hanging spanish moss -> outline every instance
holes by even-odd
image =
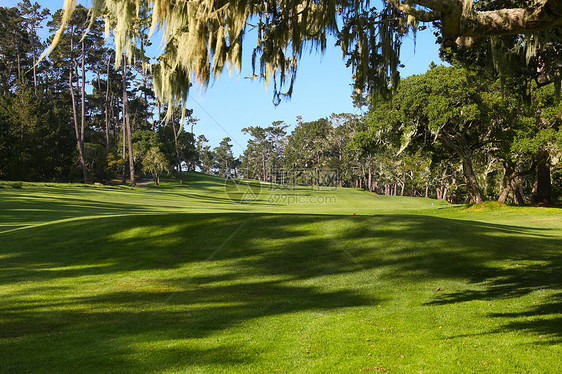
[[[226,69],[232,74],[241,72],[243,43],[246,33],[253,30],[257,33],[257,43],[253,47],[252,58],[253,78],[264,80],[266,88],[273,81],[274,103],[278,104],[283,98],[291,96],[301,53],[312,50],[325,51],[329,36],[340,36],[337,22],[350,17],[345,9],[353,8],[373,12],[364,1],[345,2],[330,0],[326,1],[312,0],[257,1],[239,0],[94,0],[90,12],[90,17],[103,16],[105,23],[106,35],[113,34],[116,51],[116,67],[120,65],[123,51],[130,60],[133,55],[132,51],[139,38],[140,25],[144,16],[150,19],[150,33],[158,32],[163,36],[163,52],[154,68],[154,84],[158,99],[172,108],[186,102],[192,82],[197,81],[204,87]],[[357,90],[361,91],[374,74],[380,81],[373,86],[388,85],[397,81],[398,52],[400,36],[393,32],[398,24],[405,25],[405,21],[390,22],[383,27],[373,24],[367,25],[357,17],[358,24],[352,29],[344,27],[345,41],[342,46],[345,55],[352,55]],[[75,0],[65,0],[63,23],[47,53],[54,48],[76,5]]]
[[[91,21],[100,15],[104,18],[107,37],[111,32],[115,42],[117,68],[124,51],[128,59],[133,59],[133,48],[139,41],[144,25],[150,24],[150,34],[157,32],[162,35],[163,52],[154,70],[155,91],[159,100],[171,108],[184,105],[193,81],[205,87],[225,70],[240,74],[244,36],[251,31],[257,32],[257,40],[252,53],[253,78],[263,80],[266,87],[273,81],[274,95],[273,100],[276,105],[285,97],[291,96],[299,62],[303,52],[308,53],[312,50],[323,52],[327,47],[329,36],[335,37],[353,73],[355,98],[362,98],[364,92],[389,97],[399,81],[399,54],[402,37],[411,30],[414,36],[420,22],[440,22],[443,45],[449,49],[455,42],[461,46],[473,46],[486,36],[496,36],[487,40],[492,50],[493,64],[500,73],[506,68],[502,55],[506,45],[500,41],[503,36],[522,34],[518,27],[526,27],[539,33],[527,37],[520,45],[525,48],[527,63],[536,59],[536,50],[548,48],[549,36],[559,39],[559,31],[550,32],[549,27],[558,25],[557,18],[549,18],[538,26],[532,19],[527,26],[512,22],[513,16],[508,11],[496,13],[488,11],[489,3],[476,3],[471,0],[422,3],[426,10],[415,4],[420,1],[404,2],[397,0],[384,1],[381,9],[376,9],[366,0],[157,0],[92,0],[90,12]],[[55,47],[75,8],[76,0],[65,0],[62,24],[45,55]],[[548,72],[548,78],[560,87],[560,72],[559,63],[557,70]],[[545,9],[548,0],[542,0],[541,7]],[[539,17],[538,13],[530,13],[529,17]],[[438,8],[431,10],[431,4],[438,4]],[[507,9],[519,14],[521,9]],[[487,25],[485,19],[493,20],[493,24]]]

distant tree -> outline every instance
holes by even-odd
[[[37,61],[40,54],[44,47],[44,46],[37,34],[38,30],[42,28],[41,23],[50,13],[49,9],[41,9],[41,6],[36,2],[32,4],[30,0],[22,0],[18,5],[22,16],[25,21],[25,27],[29,36],[30,48],[33,76],[34,93],[37,94],[37,87],[38,83],[37,74]]]
[[[197,143],[198,165],[203,173],[210,174],[214,164],[214,160],[213,153],[211,150],[209,145],[207,145],[208,141],[204,135],[199,135],[197,139]]]
[[[324,141],[329,135],[332,130],[332,126],[325,117],[315,121],[298,123],[293,132],[287,138],[287,146],[284,153],[286,168],[315,168],[323,166],[323,156],[326,150],[324,146]]]
[[[468,191],[473,201],[482,203],[483,197],[474,168],[475,153],[488,143],[488,134],[492,131],[498,131],[500,126],[492,127],[487,114],[481,87],[485,81],[471,76],[467,71],[458,68],[441,66],[431,69],[423,75],[413,76],[403,81],[392,103],[388,105],[375,106],[371,115],[371,123],[374,132],[382,133],[383,129],[398,130],[402,150],[409,146],[422,145],[426,142],[438,141],[462,161],[462,167]]]
[[[68,88],[71,99],[72,116],[74,124],[80,166],[81,166],[85,183],[90,183],[90,176],[85,162],[84,151],[85,134],[87,126],[86,119],[86,84],[87,52],[94,51],[99,44],[101,37],[101,23],[93,23],[93,28],[86,34],[88,14],[87,9],[79,5],[74,12],[72,17],[68,24],[68,32],[63,35],[59,42],[60,48],[52,54],[51,58],[53,59],[56,66],[66,72],[68,79]],[[52,20],[47,23],[51,30],[56,30],[63,22],[63,12],[60,10],[53,14]],[[80,95],[80,105],[78,106],[76,95],[77,90]]]
[[[160,181],[160,175],[165,172],[169,171],[169,165],[164,155],[158,147],[152,147],[144,154],[143,161],[143,171],[147,172],[153,175],[154,180],[156,185],[159,185]]]
[[[22,82],[15,93],[0,95],[0,179],[15,180],[71,180],[71,171],[74,165],[75,155],[75,143],[71,125],[64,109],[57,106],[57,102],[36,96],[32,88]]]
[[[266,158],[268,158],[270,149],[270,144],[268,141],[266,131],[264,128],[257,126],[251,126],[242,129],[242,132],[251,136],[246,149],[244,152],[244,160],[242,166],[246,171],[246,177],[254,179],[267,180]]]
[[[529,105],[525,105],[526,113],[518,119],[521,124],[516,130],[513,141],[510,145],[509,151],[513,158],[517,157],[521,159],[526,158],[530,160],[534,167],[528,168],[534,175],[531,200],[532,204],[552,204],[552,186],[551,177],[552,161],[562,158],[562,103],[556,95],[552,86],[540,87],[535,86],[531,93],[531,99]],[[513,178],[519,174],[527,174],[528,172],[518,173],[512,170]]]
[[[0,7],[0,24],[2,31],[0,35],[0,85],[3,94],[10,92],[15,92],[18,84],[26,77],[26,73],[31,66],[31,61],[27,53],[31,50],[31,43],[30,39],[34,39],[33,35],[30,35],[26,26],[26,20],[17,8],[10,8]]]
[[[252,137],[248,142],[248,146],[243,155],[241,167],[245,169],[248,178],[260,179],[264,181],[272,179],[272,172],[276,171],[282,164],[281,158],[284,148],[284,139],[286,132],[287,125],[282,121],[274,121],[271,126],[264,128],[257,126],[252,126],[242,129],[243,133],[248,134]]]
[[[218,147],[215,147],[213,151],[214,153],[215,166],[217,170],[219,175],[225,178],[228,178],[232,176],[235,167],[237,163],[233,155],[232,149],[231,138],[227,137],[222,139]]]
[[[182,168],[183,162],[192,164],[197,156],[194,137],[192,133],[186,132],[182,122],[181,112],[177,110],[172,118],[163,126],[158,129],[160,139],[163,144],[163,152],[170,164],[175,166],[176,170],[180,176],[180,183],[183,183]],[[190,118],[193,111],[188,109],[186,116]]]

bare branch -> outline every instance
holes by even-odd
[[[473,0],[388,0],[390,5],[406,15],[414,17],[417,21],[426,22],[441,20],[443,35],[446,41],[453,42],[463,46],[471,46],[475,40],[488,36],[520,34],[551,30],[562,26],[562,0],[540,0],[527,8],[511,8],[486,11],[478,11],[472,10]],[[414,6],[420,6],[430,10],[419,9]]]

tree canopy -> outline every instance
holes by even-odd
[[[96,0],[92,2],[91,17],[103,15],[107,32],[112,31],[116,42],[117,56],[136,45],[147,28],[142,26],[150,24],[150,33],[158,30],[163,34],[164,49],[154,70],[154,79],[157,96],[163,101],[171,104],[184,103],[193,80],[207,85],[212,78],[221,74],[226,69],[241,72],[243,38],[251,29],[258,32],[252,55],[254,78],[263,79],[266,85],[274,81],[274,102],[279,102],[283,96],[291,95],[301,53],[315,48],[325,50],[329,36],[335,37],[353,71],[356,92],[385,92],[389,86],[395,87],[398,80],[399,53],[402,37],[430,22],[436,28],[438,37],[444,47],[456,46],[469,47],[485,39],[493,50],[499,50],[499,38],[510,34],[509,44],[524,47],[527,59],[538,58],[541,70],[548,71],[558,86],[560,81],[560,28],[562,24],[562,0],[509,0],[505,1],[441,0],[387,0],[378,8],[363,0],[288,0],[284,1],[168,0]],[[75,6],[76,0],[65,0],[63,23],[68,21]],[[63,29],[54,40],[53,48]]]

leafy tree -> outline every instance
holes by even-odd
[[[43,44],[37,33],[48,12],[27,0],[21,0],[18,8],[0,8],[0,22],[4,32],[0,37],[0,144],[0,178],[35,180],[59,179],[72,180],[77,165],[81,169],[83,181],[90,182],[96,180],[109,181],[122,171],[124,181],[127,174],[133,184],[138,171],[146,171],[144,157],[150,154],[153,165],[162,154],[167,163],[186,164],[192,170],[198,158],[192,133],[186,133],[178,119],[171,131],[162,130],[161,117],[154,119],[154,93],[146,84],[152,77],[144,51],[149,44],[147,37],[148,24],[142,15],[135,22],[137,41],[127,52],[128,57],[119,70],[114,68],[114,63],[123,58],[110,50],[103,37],[102,24],[98,18],[88,19],[87,9],[78,5],[70,18],[61,10],[55,12],[48,24],[51,31],[58,29],[63,22],[67,27],[66,32],[53,35],[48,40],[58,40],[58,48],[39,62],[39,53]],[[188,114],[187,119],[192,131],[197,119]],[[74,151],[67,142],[73,137],[75,142]],[[160,154],[149,152],[152,147],[158,148]],[[135,162],[139,169],[135,173]]]
[[[431,69],[426,74],[407,78],[401,85],[391,105],[375,106],[371,119],[375,132],[385,128],[390,130],[399,129],[401,148],[405,150],[407,146],[437,141],[448,149],[462,161],[462,167],[468,191],[473,201],[482,202],[483,198],[474,167],[474,154],[486,145],[491,132],[499,130],[499,126],[494,128],[487,115],[487,109],[483,100],[481,87],[485,82],[472,76],[466,71],[460,68],[439,66]]]
[[[198,165],[203,173],[210,174],[214,164],[214,155],[210,148],[211,148],[208,144],[207,146],[208,141],[204,135],[199,135],[197,139],[197,145],[196,145],[198,157]]]
[[[325,154],[324,141],[332,131],[332,127],[329,121],[325,117],[315,121],[298,123],[294,130],[287,138],[287,146],[284,153],[286,168],[316,168],[325,167]]]
[[[31,61],[28,57],[27,51],[31,49],[31,43],[30,39],[34,39],[32,35],[27,31],[25,18],[23,18],[20,11],[16,8],[8,8],[0,7],[0,26],[3,31],[0,36],[0,85],[2,89],[2,94],[15,91],[18,83],[24,79],[28,70],[31,65]]]
[[[59,68],[66,72],[68,79],[68,88],[71,98],[72,117],[74,124],[79,160],[83,173],[84,183],[90,183],[90,177],[84,155],[84,147],[86,127],[86,74],[87,52],[94,46],[98,44],[101,37],[100,24],[95,22],[91,24],[98,27],[91,30],[86,35],[88,10],[82,6],[78,6],[72,15],[72,17],[67,23],[64,17],[64,13],[60,10],[54,13],[52,20],[48,24],[52,30],[56,29],[66,22],[70,30],[63,35],[59,41],[60,47],[51,57]],[[79,110],[75,91],[80,92],[80,108]]]
[[[413,170],[415,165],[409,163],[408,158],[426,155],[421,159],[430,159],[429,168],[437,167],[434,172],[424,172],[427,183],[442,185],[437,192],[437,197],[443,196],[446,190],[450,199],[455,199],[462,191],[461,187],[465,186],[472,201],[480,202],[485,198],[497,198],[503,202],[511,192],[515,204],[524,204],[524,177],[533,171],[537,173],[532,201],[536,202],[536,196],[543,196],[541,202],[549,201],[550,182],[549,157],[556,157],[560,149],[556,142],[561,112],[552,86],[536,89],[530,104],[522,100],[520,96],[502,86],[498,81],[481,74],[477,75],[459,67],[434,67],[424,74],[404,79],[392,101],[373,103],[368,119],[370,130],[362,134],[365,144],[372,142],[386,149],[393,149],[405,163],[406,170]],[[465,184],[459,181],[456,171],[462,171]],[[410,174],[410,180],[414,182],[414,174]],[[503,177],[498,171],[503,169]]]
[[[551,166],[552,161],[559,159],[562,155],[562,107],[562,103],[554,93],[554,87],[550,86],[538,88],[535,86],[532,92],[531,104],[525,107],[528,113],[519,120],[522,124],[514,134],[514,139],[509,151],[521,158],[530,158],[534,164],[534,178],[532,194],[532,204],[548,204],[552,202]]]
[[[287,125],[282,121],[274,121],[271,126],[264,128],[257,126],[252,126],[242,129],[243,133],[248,134],[252,137],[249,141],[243,156],[242,168],[245,169],[248,178],[260,179],[264,181],[270,180],[274,177],[272,173],[278,170],[282,164],[281,158],[284,146],[283,138],[285,138]]]
[[[232,149],[231,138],[227,137],[220,140],[219,147],[215,147],[213,151],[214,155],[215,165],[219,175],[225,178],[229,178],[234,174],[237,164],[236,160],[233,155]]]
[[[7,94],[0,96],[0,178],[10,180],[50,180],[57,179],[70,180],[75,156],[73,142],[72,126],[69,122],[65,112],[50,100],[33,95],[33,89],[22,83],[14,94]]]
[[[159,179],[161,174],[169,170],[169,165],[164,155],[158,147],[152,147],[144,154],[143,161],[143,171],[147,172],[153,175],[154,180],[156,185],[159,185],[160,179]]]
[[[162,150],[170,165],[175,165],[176,170],[180,176],[180,182],[183,183],[182,176],[182,163],[193,163],[195,158],[197,157],[197,152],[195,146],[195,140],[192,133],[186,132],[181,122],[182,118],[178,111],[176,114],[166,125],[162,126],[158,129],[158,133],[163,146]],[[187,113],[191,116],[192,110]]]
[[[47,9],[42,9],[38,3],[31,3],[31,0],[22,0],[18,5],[22,16],[25,21],[25,27],[29,36],[30,50],[32,58],[31,63],[32,63],[33,79],[34,91],[37,95],[37,87],[38,83],[37,74],[37,60],[44,46],[37,34],[37,32],[41,27],[42,22],[51,12]]]

